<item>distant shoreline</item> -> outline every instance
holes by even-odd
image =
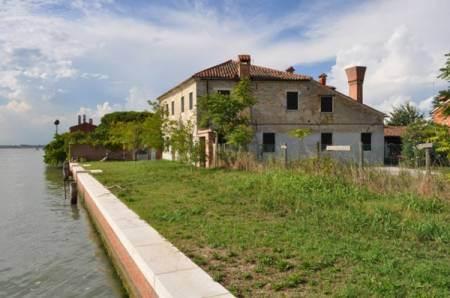
[[[44,148],[44,145],[0,145],[0,149],[40,149]]]

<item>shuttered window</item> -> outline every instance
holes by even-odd
[[[275,152],[275,133],[263,133],[263,152]]]
[[[193,94],[191,91],[189,94],[189,109],[192,110],[193,108]]]
[[[372,133],[361,133],[361,141],[363,148],[364,151],[371,151],[372,139]]]
[[[321,99],[321,112],[333,112],[333,100],[332,96],[322,96]]]
[[[298,110],[298,92],[287,92],[286,95],[286,104],[287,110]]]
[[[321,148],[322,150],[326,150],[326,147],[333,144],[333,137],[332,133],[322,133],[321,136]]]

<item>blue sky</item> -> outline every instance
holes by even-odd
[[[158,1],[80,0],[69,1],[55,0],[0,0],[0,144],[45,143],[52,138],[54,118],[60,119],[62,131],[75,123],[78,113],[85,113],[96,122],[106,113],[118,110],[141,110],[148,107],[147,102],[197,71],[235,57],[241,53],[251,54],[253,63],[280,69],[293,65],[298,72],[316,77],[323,72],[328,73],[328,82],[347,94],[347,85],[344,68],[356,64],[368,66],[364,87],[365,103],[388,113],[394,105],[411,102],[424,112],[429,112],[432,98],[440,89],[446,88],[446,82],[436,78],[439,68],[443,65],[445,52],[450,50],[450,20],[447,15],[450,10],[450,2],[445,0],[421,1],[417,0],[329,1],[247,1],[229,0],[221,1],[181,0]]]

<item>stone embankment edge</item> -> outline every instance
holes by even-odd
[[[149,225],[141,219],[82,167],[76,163],[71,163],[70,167],[80,195],[84,200],[84,204],[98,231],[112,260],[130,295],[134,297],[186,297],[225,298],[234,297],[231,293],[218,283],[171,244]]]

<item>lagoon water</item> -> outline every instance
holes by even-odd
[[[83,206],[71,207],[69,199],[65,201],[61,169],[48,169],[43,162],[43,151],[31,149],[0,149],[0,297],[123,297],[124,292]]]

